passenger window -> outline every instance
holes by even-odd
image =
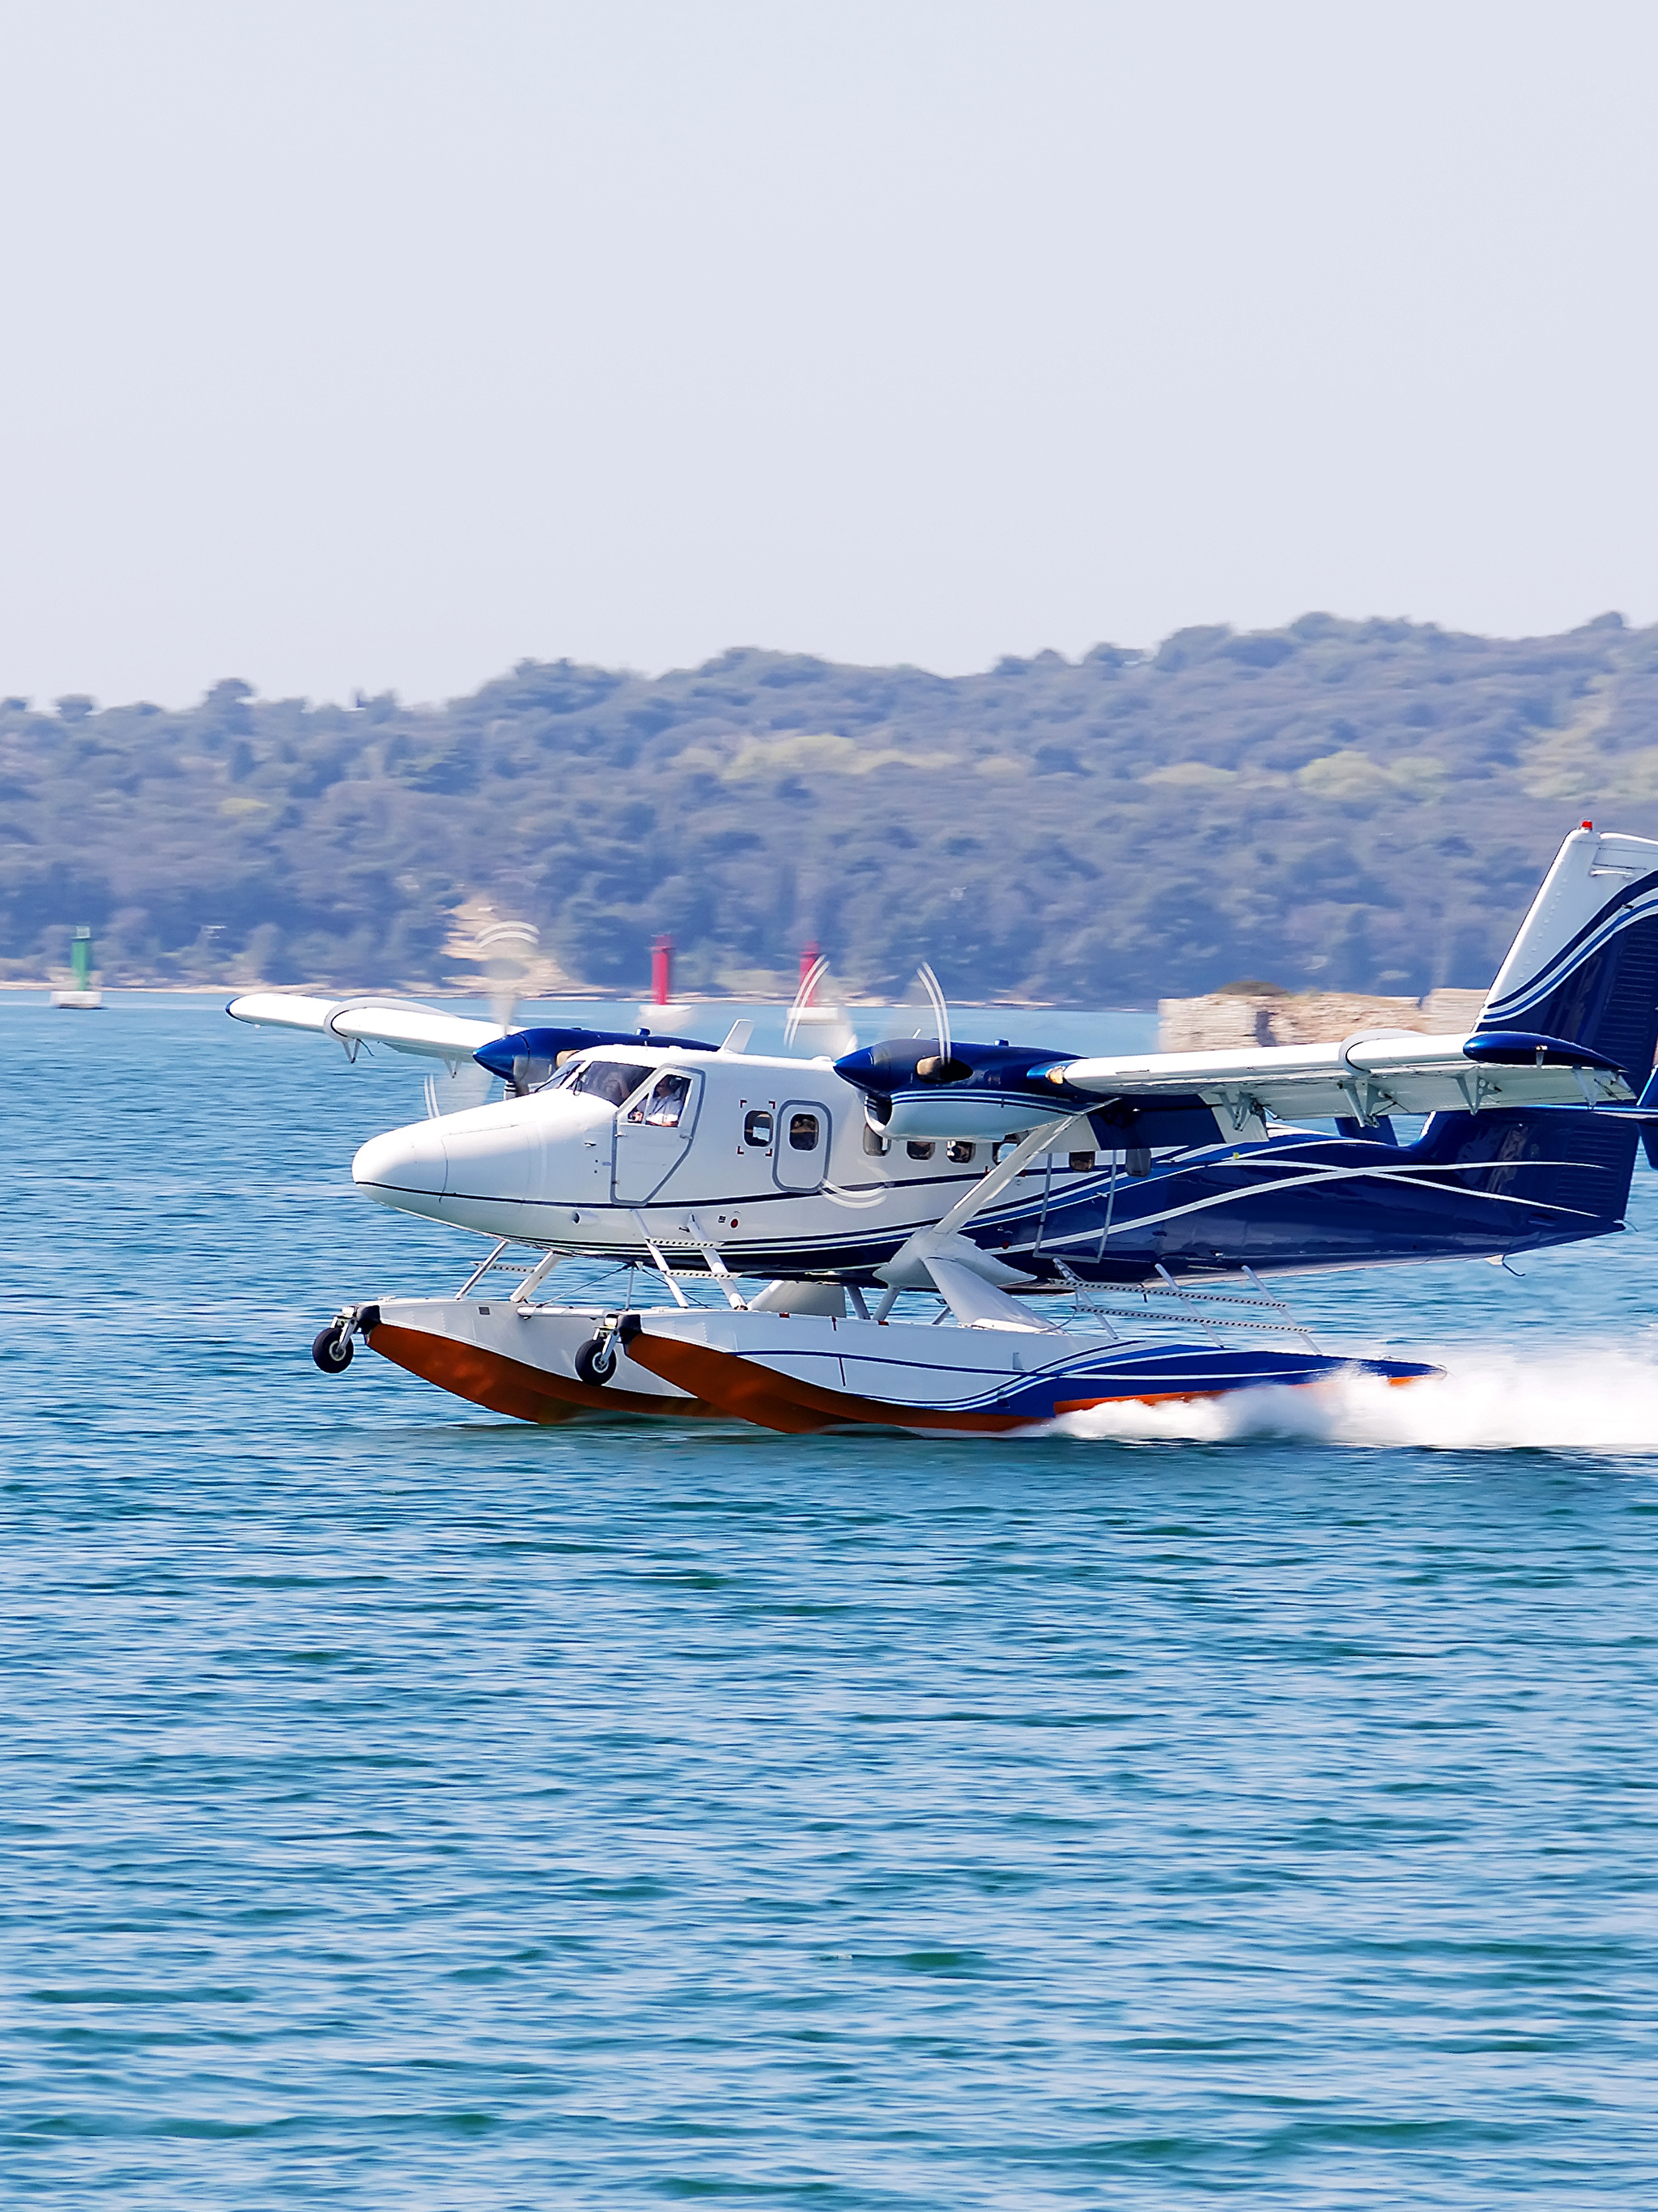
[[[820,1124],[816,1114],[794,1113],[790,1118],[789,1131],[789,1146],[794,1151],[809,1152],[816,1148],[819,1141]]]
[[[1073,1171],[1085,1172],[1094,1170],[1096,1164],[1096,1154],[1094,1151],[1085,1151],[1073,1152],[1069,1154],[1069,1167]]]
[[[863,1134],[863,1149],[866,1154],[878,1158],[886,1156],[890,1150],[890,1139],[866,1124]]]
[[[907,1152],[909,1158],[918,1160],[931,1159],[935,1148],[933,1140],[923,1140],[911,1139],[907,1141]]]
[[[774,1122],[772,1113],[766,1109],[753,1109],[747,1114],[744,1125],[744,1141],[745,1146],[763,1149],[770,1146],[773,1141]]]
[[[964,1164],[971,1163],[975,1157],[976,1146],[973,1142],[963,1140],[952,1140],[946,1146],[946,1157],[951,1164]]]
[[[629,1111],[627,1119],[630,1122],[671,1128],[678,1126],[689,1094],[691,1079],[686,1074],[662,1076],[647,1098],[642,1099]]]
[[[571,1086],[574,1091],[599,1097],[613,1105],[621,1106],[653,1072],[647,1065],[593,1060],[585,1064]]]

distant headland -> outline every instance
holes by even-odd
[[[955,995],[1149,1006],[1262,975],[1286,990],[1409,996],[1485,983],[1563,830],[1584,814],[1646,835],[1658,828],[1658,633],[1608,615],[1558,637],[1494,640],[1406,622],[1309,615],[1277,631],[1186,629],[1146,654],[1101,645],[1076,662],[1048,652],[959,678],[747,648],[656,678],[572,664],[526,662],[465,699],[411,708],[390,693],[344,706],[263,699],[232,678],[188,709],[0,700],[0,978],[43,977],[64,960],[75,927],[92,927],[106,982],[441,988],[450,913],[479,892],[532,921],[568,988],[618,994],[642,988],[655,935],[671,934],[686,990],[786,997],[801,943],[820,942],[848,992],[892,996],[925,956]]]

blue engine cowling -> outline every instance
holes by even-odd
[[[643,1044],[712,1052],[716,1048],[702,1041],[655,1033],[645,1029],[625,1032],[571,1026],[532,1028],[504,1035],[488,1042],[473,1054],[475,1060],[517,1091],[530,1090],[548,1080],[561,1062],[573,1054],[603,1046]]]
[[[891,1138],[999,1141],[1065,1114],[1088,1113],[1096,1144],[1106,1150],[1210,1143],[1222,1133],[1212,1110],[1194,1095],[1162,1097],[1143,1103],[1107,1100],[1054,1080],[1045,1072],[1065,1056],[1030,1047],[954,1042],[948,1060],[940,1059],[936,1042],[923,1037],[887,1041],[844,1056],[835,1062],[836,1072],[862,1093],[870,1125]]]

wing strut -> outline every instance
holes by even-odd
[[[1086,1112],[1069,1115],[1045,1122],[1028,1133],[1005,1160],[991,1168],[937,1224],[916,1231],[878,1272],[888,1284],[872,1318],[884,1322],[890,1312],[906,1273],[918,1267],[931,1275],[929,1262],[934,1257],[946,1257],[966,1269],[975,1268],[993,1282],[998,1271],[1005,1280],[1011,1279],[958,1234],[962,1225],[1000,1196],[1035,1156],[1057,1148],[1066,1134],[1078,1124],[1087,1125]]]
[[[1060,1139],[1090,1117],[1086,1113],[1072,1115],[1045,1123],[1029,1133],[1006,1159],[988,1170],[932,1230],[917,1232],[919,1236],[952,1234],[999,1196],[1017,1177],[1029,1160],[1042,1152],[1058,1149]]]

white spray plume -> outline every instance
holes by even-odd
[[[1187,1403],[1117,1404],[1066,1417],[1047,1431],[1075,1437],[1135,1443],[1189,1441],[1223,1444],[1272,1437],[1353,1447],[1476,1450],[1538,1449],[1658,1458],[1658,1350],[1630,1351],[1590,1343],[1526,1357],[1471,1346],[1418,1356],[1436,1358],[1448,1370],[1442,1379],[1397,1386],[1356,1372],[1296,1389],[1265,1389]]]

